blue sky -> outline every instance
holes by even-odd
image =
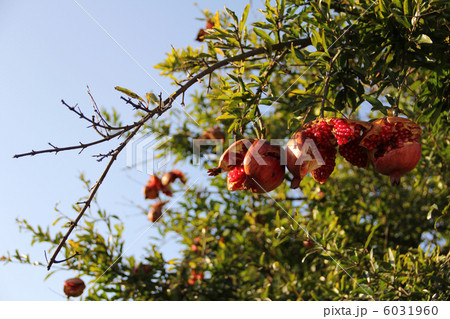
[[[33,225],[50,226],[58,215],[54,210],[55,204],[60,201],[59,209],[73,216],[71,205],[86,194],[78,177],[82,171],[92,182],[99,177],[106,163],[98,163],[91,156],[99,150],[88,150],[79,155],[75,152],[69,152],[14,159],[13,154],[46,148],[50,142],[58,146],[74,145],[81,141],[92,141],[98,137],[80,120],[60,103],[61,99],[90,111],[91,101],[85,90],[88,85],[98,104],[109,109],[114,106],[125,119],[131,120],[130,108],[120,100],[120,94],[113,89],[117,84],[142,94],[148,91],[161,92],[160,85],[171,94],[175,89],[167,78],[162,78],[153,66],[162,61],[171,47],[202,46],[193,39],[205,23],[196,19],[206,7],[213,12],[223,9],[225,5],[240,15],[247,1],[190,1],[186,0],[144,1],[111,1],[63,0],[24,1],[0,0],[0,98],[3,139],[0,155],[1,198],[0,219],[0,254],[17,249],[30,254],[32,260],[44,261],[43,251],[50,247],[37,244],[31,247],[29,234],[19,231],[15,218],[25,218]],[[145,216],[139,214],[139,210],[128,205],[129,200],[145,206],[141,191],[148,177],[145,173],[122,169],[126,166],[125,155],[121,154],[98,194],[99,203],[109,212],[119,215],[125,223],[127,241],[132,242],[138,233],[144,230]],[[0,300],[64,300],[62,285],[64,280],[77,274],[63,271],[44,281],[47,272],[45,268],[14,264],[0,265]],[[140,256],[149,236],[156,235],[156,229],[152,229],[143,238],[130,248],[128,253]],[[177,246],[169,242],[161,248],[167,257],[177,255]],[[249,19],[254,19],[262,2],[254,0]],[[109,144],[105,149],[110,150],[114,144]],[[94,22],[92,16],[104,29]],[[155,83],[148,73],[160,84]]]

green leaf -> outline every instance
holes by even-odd
[[[120,92],[125,94],[130,97],[134,99],[138,99],[143,101],[143,100],[140,96],[133,92],[127,89],[117,86],[116,85],[115,89]]]
[[[364,246],[364,247],[366,250],[374,234],[377,229],[381,224],[378,224],[373,227],[372,226],[372,230],[368,237]]]
[[[396,16],[397,21],[401,24],[406,28],[408,29],[411,28],[411,25],[409,21],[403,16]]]
[[[433,204],[430,208],[427,214],[427,220],[430,220],[432,217],[432,213],[434,210],[438,210],[438,206],[435,204]]]
[[[242,15],[241,20],[239,23],[239,31],[242,32],[246,22],[248,16],[250,5],[251,4],[247,4]]]
[[[383,104],[378,99],[373,97],[369,95],[363,95],[363,98],[367,101],[374,107],[377,109],[380,109],[385,108]]]
[[[425,34],[421,34],[413,40],[419,44],[432,44],[433,42],[429,36]]]
[[[409,4],[410,0],[404,0],[403,5],[403,11],[405,15],[406,16],[410,16],[411,14],[411,8]]]
[[[389,248],[388,251],[389,264],[395,269],[395,255],[391,248]]]
[[[264,31],[260,29],[256,28],[253,28],[254,32],[261,38],[270,44],[274,43],[273,42],[273,39]]]
[[[224,120],[234,119],[238,118],[234,115],[228,113],[224,113],[226,114],[223,114],[216,118],[216,120]]]
[[[230,17],[233,19],[236,25],[237,27],[239,23],[237,16],[234,11],[231,10],[225,7],[225,9]]]
[[[147,93],[147,95],[146,93],[147,101],[150,105],[150,102],[154,103],[159,104],[159,100],[157,96],[153,93]]]

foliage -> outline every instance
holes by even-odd
[[[163,236],[177,235],[184,248],[179,259],[165,260],[154,240],[144,257],[124,256],[122,233],[125,221],[102,210],[91,208],[74,235],[63,250],[66,258],[78,253],[63,266],[93,280],[85,298],[89,300],[448,300],[450,293],[450,263],[448,213],[450,198],[447,183],[450,179],[449,159],[450,59],[450,7],[447,0],[347,0],[331,1],[277,0],[275,4],[267,1],[262,12],[264,19],[247,25],[248,5],[240,18],[230,9],[214,14],[205,11],[205,18],[214,20],[214,28],[207,31],[204,44],[198,48],[173,49],[157,68],[181,87],[194,77],[206,73],[191,95],[190,103],[181,109],[167,110],[173,118],[185,111],[190,117],[183,123],[164,122],[152,117],[146,121],[141,131],[169,137],[166,145],[177,155],[176,161],[189,162],[193,155],[192,143],[205,130],[219,124],[229,138],[253,137],[286,139],[302,125],[322,115],[345,117],[365,117],[369,109],[371,119],[398,112],[422,125],[422,158],[415,170],[403,178],[400,187],[388,186],[388,179],[371,170],[356,169],[342,160],[328,181],[320,186],[308,176],[301,182],[301,191],[289,189],[286,183],[271,193],[262,195],[227,191],[225,177],[211,178],[209,188],[196,187],[192,175],[176,210],[169,210],[156,226]],[[141,120],[146,114],[145,109],[162,103],[152,92],[144,98],[126,89],[116,88],[137,105],[136,114]],[[20,225],[33,234],[33,241],[57,246],[63,235],[29,225],[24,219]],[[17,252],[4,257],[5,261],[32,262]],[[204,157],[201,170],[217,165],[217,158]],[[150,266],[151,272],[133,272],[139,261]],[[192,270],[204,273],[204,278],[191,285]],[[117,115],[105,113],[105,118],[118,123]],[[214,147],[202,149],[203,154],[214,153]],[[215,69],[211,67],[225,60],[230,61]],[[58,225],[71,220],[63,215]],[[91,184],[82,177],[88,189]]]

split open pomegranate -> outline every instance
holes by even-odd
[[[367,150],[359,145],[359,141],[362,133],[370,127],[369,123],[363,121],[339,118],[321,118],[306,124],[298,131],[293,136],[288,143],[287,150],[287,165],[289,170],[294,176],[291,186],[291,188],[297,188],[302,178],[310,172],[315,180],[321,183],[325,182],[334,170],[337,151],[337,145],[339,145],[339,153],[348,161],[354,165],[361,167],[366,167],[368,162]]]
[[[222,172],[228,172],[227,181],[227,187],[229,191],[242,190],[249,190],[255,193],[265,193],[274,189],[280,185],[284,179],[284,166],[280,164],[280,159],[282,148],[277,145],[271,145],[268,141],[264,140],[243,139],[232,144],[221,156],[218,167],[208,170],[209,176],[215,176]]]
[[[388,117],[374,121],[370,130],[365,133],[359,145],[369,149],[369,157],[376,171],[384,175],[390,176],[391,184],[397,186],[400,182],[400,177],[408,173],[414,169],[419,161],[421,156],[421,145],[419,141],[422,131],[419,125],[408,119],[400,117]]]

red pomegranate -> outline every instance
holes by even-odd
[[[263,140],[243,139],[232,144],[221,156],[218,167],[208,170],[209,176],[214,176],[224,171],[228,172],[227,181],[227,187],[229,191],[242,190],[250,190],[255,193],[265,193],[274,189],[280,185],[284,179],[284,166],[280,164],[281,147],[270,145],[269,141]]]
[[[307,238],[309,239],[302,242],[303,246],[307,249],[311,249],[315,247],[316,243],[315,242],[312,238]]]
[[[161,181],[158,176],[155,175],[151,175],[149,180],[145,186],[143,190],[144,196],[145,194],[145,199],[156,199],[158,196],[159,191],[160,191],[162,186]]]
[[[197,281],[193,278],[189,278],[188,280],[188,284],[190,285],[194,285],[196,282]]]
[[[196,41],[203,42],[205,37],[207,34],[206,30],[214,28],[215,25],[214,20],[210,19],[209,18],[206,22],[206,28],[204,29],[200,29],[197,35]]]
[[[64,293],[69,297],[77,297],[81,296],[86,286],[85,285],[84,281],[80,278],[70,278],[72,279],[67,279],[64,283]]]
[[[291,188],[298,188],[300,183],[304,176],[313,170],[320,167],[315,157],[311,157],[310,144],[306,144],[307,136],[305,132],[301,131],[297,131],[288,142],[286,150],[287,154],[286,158],[288,170],[292,173],[294,177],[291,183]]]
[[[400,177],[406,174],[415,168],[421,157],[421,145],[419,141],[422,134],[420,126],[408,119],[400,117],[388,117],[374,121],[370,130],[366,132],[359,145],[366,147],[369,151],[369,157],[376,171],[384,175],[390,176],[391,184],[397,186],[400,182]]]
[[[255,193],[266,193],[278,187],[283,182],[285,169],[280,163],[280,158],[282,150],[281,147],[272,145],[267,140],[256,140],[248,150],[244,159],[243,164],[244,171],[247,177],[244,183],[244,188],[250,190]]]
[[[202,281],[204,277],[203,271],[202,273],[201,271],[197,273],[196,278],[198,281]]]
[[[199,252],[198,247],[197,245],[193,244],[191,246],[191,251],[195,253]]]
[[[177,179],[178,179],[184,184],[185,184],[187,180],[183,173],[179,170],[175,170],[177,169],[173,170],[164,174],[161,179],[161,183],[163,187],[166,186],[170,185],[172,183]]]
[[[336,152],[336,140],[333,134],[333,118],[322,118],[306,124],[300,130],[296,132],[288,142],[287,147],[287,164],[289,171],[293,174],[294,178],[290,188],[297,188],[300,182],[304,176],[311,172],[314,179],[322,184],[329,177],[334,169]]]
[[[361,167],[367,166],[368,161],[367,150],[360,146],[358,141],[361,139],[361,135],[371,127],[369,123],[363,121],[340,118],[320,118],[304,125],[300,130],[295,133],[288,143],[287,150],[287,167],[294,177],[290,188],[297,188],[303,177],[310,172],[315,180],[321,183],[325,182],[334,170],[337,151],[336,147],[339,145],[339,152],[344,158],[354,165]]]
[[[162,202],[159,201],[153,205],[147,215],[148,220],[153,223],[158,221],[162,215],[162,209],[163,207],[167,202],[168,201]]]
[[[345,144],[339,146],[339,154],[345,158],[348,162],[355,166],[362,168],[367,168],[368,164],[369,164],[368,151],[364,146],[360,146],[361,136],[359,138],[352,140]]]
[[[149,274],[151,271],[151,266],[147,264],[139,263],[138,265],[134,266],[133,270],[133,274],[140,274],[138,273],[145,274]]]

